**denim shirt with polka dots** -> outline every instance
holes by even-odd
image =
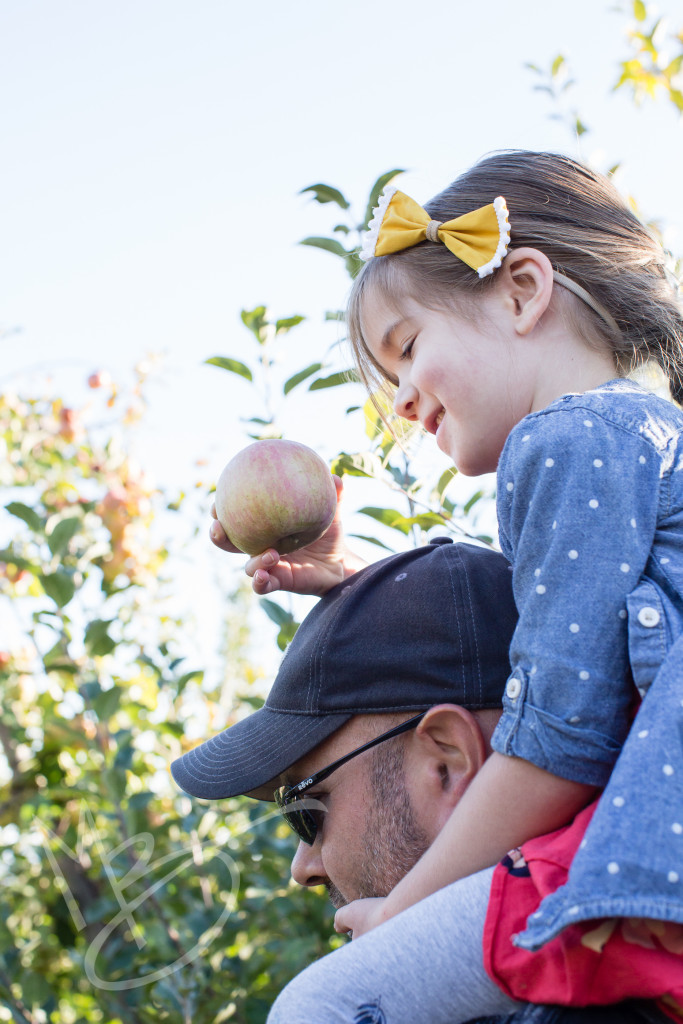
[[[511,646],[511,671],[504,697],[504,711],[493,738],[494,749],[530,761],[564,778],[606,788],[564,887],[546,899],[518,942],[536,949],[568,924],[596,917],[635,916],[683,921],[683,548],[683,411],[627,380],[614,380],[586,394],[565,396],[521,421],[509,436],[498,467],[498,512],[501,548],[513,565],[514,592],[520,618]]]

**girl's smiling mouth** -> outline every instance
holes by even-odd
[[[445,413],[444,407],[441,407],[437,413],[428,417],[424,423],[424,428],[431,434],[435,435],[444,417]]]

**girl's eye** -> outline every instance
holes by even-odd
[[[409,359],[411,356],[414,344],[415,339],[411,339],[402,349],[399,359],[402,360]]]

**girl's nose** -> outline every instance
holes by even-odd
[[[418,420],[417,409],[418,392],[416,388],[408,381],[398,385],[394,400],[394,412],[399,416],[410,421],[414,421]]]

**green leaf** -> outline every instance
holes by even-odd
[[[305,320],[304,315],[294,315],[290,317],[277,320],[275,324],[276,333],[285,333]]]
[[[276,640],[278,648],[283,651],[293,638],[298,628],[299,624],[292,614],[288,612],[275,602],[264,597],[260,602],[269,618],[279,627],[279,631]]]
[[[287,646],[293,639],[297,631],[299,624],[293,617],[289,622],[283,624],[279,631],[277,638],[277,647],[283,652]]]
[[[55,573],[49,574],[42,574],[38,577],[46,595],[52,599],[57,606],[61,608],[68,604],[73,597],[76,589],[74,581],[70,573],[60,567]]]
[[[20,976],[21,986],[22,1002],[28,1007],[44,1003],[53,993],[47,981],[38,974],[31,971],[22,971]]]
[[[108,628],[112,625],[112,620],[107,621],[99,619],[95,619],[89,623],[86,629],[84,638],[87,651],[91,657],[105,656],[110,653],[115,649],[116,645],[115,641],[108,635]]]
[[[262,305],[250,310],[242,310],[240,315],[243,323],[249,329],[260,344],[264,344],[267,339],[267,330],[268,324],[266,307]]]
[[[345,384],[353,382],[358,382],[358,376],[354,370],[351,369],[337,372],[325,378],[319,378],[312,382],[308,390],[313,391]]]
[[[43,664],[46,672],[57,671],[62,671],[73,672],[76,668],[69,654],[67,645],[64,637],[60,637],[51,649],[47,651],[43,657]]]
[[[551,73],[552,77],[555,77],[565,62],[565,58],[562,54],[558,54],[552,62],[551,67]]]
[[[117,746],[117,750],[114,761],[113,767],[117,769],[127,769],[131,768],[133,757],[135,753],[135,749],[132,741],[133,735],[131,730],[120,730],[113,735],[116,740]]]
[[[250,381],[253,380],[252,372],[248,366],[241,362],[235,359],[226,357],[215,356],[205,360],[206,364],[218,366],[218,367],[241,376]]]
[[[98,679],[93,679],[81,684],[79,691],[87,706],[90,706],[93,702],[103,691],[100,683]]]
[[[345,260],[345,267],[349,275],[352,279],[356,277],[363,265],[363,260],[360,259],[359,250],[357,249],[348,254]]]
[[[176,684],[176,688],[177,696],[180,696],[189,682],[195,678],[201,682],[204,677],[204,672],[201,670],[193,670],[182,675],[178,680]]]
[[[19,502],[12,502],[4,507],[9,513],[25,522],[34,532],[42,531],[44,525],[43,521],[33,508]]]
[[[679,111],[683,112],[683,92],[675,89],[670,89],[670,98]]]
[[[406,526],[410,527],[417,526],[424,530],[428,530],[435,526],[444,526],[444,516],[440,514],[432,512],[425,512],[409,517],[404,520]]]
[[[307,187],[301,190],[299,194],[304,194],[308,192],[313,193],[313,197],[318,203],[323,204],[334,202],[342,209],[348,209],[350,205],[342,193],[337,189],[323,183],[320,183]]]
[[[275,602],[266,598],[261,598],[260,603],[269,618],[278,626],[282,626],[292,621],[293,616],[283,608]]]
[[[341,257],[345,258],[350,254],[338,240],[325,237],[312,236],[301,240],[300,244],[319,248]]]
[[[378,479],[382,477],[382,464],[380,458],[373,452],[346,453],[342,451],[333,461],[331,465],[331,473],[339,475],[363,476]]]
[[[53,555],[58,555],[64,551],[73,537],[81,527],[81,520],[77,517],[68,517],[57,522],[48,538],[48,545],[50,550]]]
[[[457,475],[458,470],[453,467],[446,469],[439,479],[435,489],[436,497],[440,504],[442,503],[445,492],[452,481]]]
[[[389,552],[394,552],[392,548],[378,539],[374,537],[358,534],[350,534],[350,536],[358,539],[375,545]]]
[[[364,507],[359,510],[360,514],[366,515],[378,522],[384,525],[397,530],[407,536],[410,532],[410,524],[407,524],[406,519],[398,510],[381,507]]]
[[[633,13],[636,20],[642,22],[646,20],[647,14],[646,4],[641,0],[634,0],[633,5]]]
[[[114,685],[110,689],[102,691],[93,702],[93,708],[100,721],[107,721],[119,709],[123,695],[121,690],[118,686]]]
[[[37,567],[28,560],[16,554],[12,548],[0,549],[0,562],[10,563],[20,569],[27,569],[35,575],[39,574]]]
[[[116,804],[120,803],[126,793],[127,783],[126,773],[125,769],[112,768],[105,770],[102,774],[103,780],[111,800]]]
[[[318,372],[322,367],[322,363],[314,363],[290,377],[285,383],[283,387],[283,393],[286,395],[298,385],[313,374]]]
[[[363,222],[360,228],[361,232],[367,230],[368,225],[372,217],[374,210],[378,204],[380,196],[387,184],[391,182],[393,178],[400,174],[405,173],[405,169],[395,169],[386,172],[379,177],[371,188]]]
[[[484,496],[484,490],[479,490],[474,493],[466,503],[463,510],[465,514],[468,514],[476,503],[481,500]]]

